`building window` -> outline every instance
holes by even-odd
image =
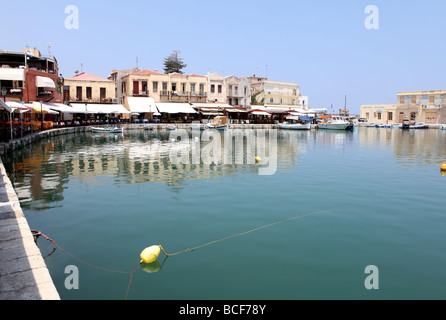
[[[190,90],[193,94],[195,91],[196,84],[195,83],[191,83],[190,86]]]
[[[393,112],[388,112],[388,120],[391,121],[393,120]]]
[[[148,88],[147,81],[143,81],[142,84],[142,90],[143,94],[147,94]]]
[[[162,85],[162,89],[163,91],[167,91],[168,89],[168,83],[167,82],[163,82]]]
[[[215,86],[213,83],[211,86],[211,93],[215,93]]]
[[[377,115],[377,119],[380,120],[381,120],[381,114],[382,116],[381,112],[378,112]]]
[[[185,92],[186,92],[186,83],[183,83],[181,84],[182,90],[180,91]]]
[[[138,95],[139,93],[139,81],[133,81],[133,93],[134,95]]]
[[[92,99],[92,88],[90,87],[86,87],[86,98],[88,99]]]
[[[126,82],[123,82],[121,86],[122,87],[121,90],[122,88],[122,93],[125,93],[126,91]]]
[[[158,92],[158,82],[153,82],[152,86],[153,88],[153,92]]]
[[[270,103],[273,103],[274,101],[274,99],[272,98],[270,98]]]
[[[78,86],[76,88],[76,95],[77,101],[82,101],[82,87]]]
[[[370,114],[368,112],[365,114],[365,117],[368,121]]]
[[[171,88],[172,91],[177,91],[177,84],[176,83],[172,83]]]
[[[202,82],[199,86],[199,88],[200,94],[204,94],[204,88],[205,86]]]
[[[218,93],[222,93],[222,85],[218,85]]]
[[[106,88],[100,88],[100,97],[101,99],[105,99],[106,97]]]
[[[416,119],[416,112],[411,112],[410,115],[410,119],[411,121],[415,121]]]
[[[297,90],[295,89],[293,89],[293,95],[296,96],[297,94]]]

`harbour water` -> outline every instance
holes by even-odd
[[[349,132],[325,131],[278,131],[266,137],[277,139],[276,146],[267,145],[263,161],[274,153],[274,171],[261,175],[262,164],[252,161],[256,155],[247,148],[233,148],[227,163],[193,163],[193,159],[173,156],[192,154],[198,146],[202,153],[211,140],[178,139],[167,131],[128,131],[122,136],[85,133],[50,138],[8,155],[3,160],[31,228],[40,231],[55,241],[60,248],[40,237],[38,243],[62,299],[136,299],[157,300],[240,299],[244,300],[347,299],[446,299],[446,196],[446,176],[441,175],[439,166],[446,161],[446,130],[409,130],[364,128]],[[161,245],[169,254],[200,246],[196,250],[167,258],[161,253],[156,264],[138,269],[141,251],[152,245]],[[379,289],[366,290],[366,266],[375,265],[379,271]],[[78,269],[79,288],[67,287],[68,265]],[[308,214],[300,219],[274,223]],[[224,241],[203,245],[227,237]]]

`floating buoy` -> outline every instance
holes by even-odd
[[[440,170],[442,171],[446,171],[446,163],[443,163],[441,166]]]
[[[160,247],[158,246],[151,246],[142,251],[141,256],[140,254],[141,260],[140,264],[141,263],[150,264],[156,261],[160,253]]]
[[[258,163],[262,162],[262,159],[259,157],[255,157],[256,163]]]

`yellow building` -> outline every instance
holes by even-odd
[[[64,102],[84,102],[111,103],[115,102],[116,97],[115,86],[113,81],[103,78],[84,72],[69,78],[64,79]]]
[[[391,123],[402,123],[405,117],[406,118],[413,122],[431,124],[446,124],[446,90],[432,90],[430,91],[424,91],[402,92],[397,93],[397,104],[377,105],[362,105],[360,116],[368,122],[375,123]]]

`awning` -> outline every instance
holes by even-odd
[[[33,103],[27,104],[24,105],[33,109],[32,111],[36,113],[43,114],[58,114],[58,112],[50,109],[45,103],[35,102],[31,102]]]
[[[267,116],[271,116],[272,115],[266,112],[260,111],[255,111],[253,112],[252,113],[252,114],[257,115]]]
[[[20,81],[25,81],[25,71],[24,69],[12,68],[0,68],[0,80]]]
[[[71,105],[71,109],[64,109],[67,110],[62,112],[74,113],[91,114],[129,114],[130,112],[121,105],[115,104],[87,104],[73,103],[69,105]]]
[[[53,80],[47,77],[36,76],[36,87],[51,88],[56,88],[55,84]]]
[[[75,113],[73,107],[64,104],[52,103],[47,103],[46,106],[47,106],[52,110],[63,113]]]
[[[21,112],[21,113],[29,111],[29,108],[22,103],[16,102],[8,101],[5,103],[1,98],[0,100],[0,106],[7,111],[11,113],[12,112]]]
[[[300,119],[305,121],[309,121],[309,118],[304,116],[300,116]]]
[[[142,98],[134,97],[129,97],[127,99],[129,107],[131,113],[140,113],[138,114],[147,113],[157,113],[158,111],[157,106],[156,108],[155,100],[152,98],[148,98],[140,97]]]
[[[164,113],[175,114],[179,113],[190,114],[194,114],[198,113],[193,108],[191,104],[187,103],[156,103],[156,107],[157,107],[160,113]]]
[[[232,106],[227,104],[221,103],[194,103],[192,104],[194,108],[205,108],[218,109],[222,110],[223,109],[232,108]]]
[[[233,113],[245,113],[249,112],[249,111],[237,109],[231,108],[233,109],[226,109],[225,111]]]

